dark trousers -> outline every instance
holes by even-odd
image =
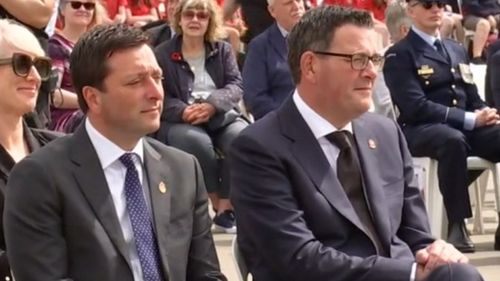
[[[463,264],[453,263],[454,264],[449,264],[441,266],[432,271],[430,275],[424,281],[482,281],[483,279],[477,270],[471,265],[467,264]]]
[[[468,185],[480,174],[467,172],[467,156],[478,156],[493,162],[500,162],[500,125],[496,125],[487,127],[477,128],[472,131],[462,131],[451,127],[445,124],[427,124],[416,126],[403,126],[402,128],[407,140],[409,148],[413,156],[418,157],[429,157],[438,160],[438,171],[439,187],[443,197],[445,207],[449,221],[458,222],[464,219],[472,216],[468,191]]]
[[[229,168],[224,155],[228,150],[232,142],[248,124],[247,122],[239,118],[224,127],[215,130],[211,130],[205,126],[195,126],[183,123],[167,123],[161,125],[166,127],[166,138],[158,137],[163,134],[157,134],[157,138],[161,141],[195,156],[199,162],[203,172],[207,192],[217,194],[219,198],[229,199],[230,184],[229,186]]]

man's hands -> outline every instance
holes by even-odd
[[[183,112],[182,118],[184,122],[188,123],[192,125],[196,125],[208,122],[211,117],[217,112],[214,106],[208,103],[196,103],[186,107]]]
[[[475,127],[481,127],[494,125],[498,123],[500,123],[500,117],[498,114],[496,109],[494,108],[485,107],[485,108],[480,109],[475,111],[476,116]]]
[[[468,258],[454,247],[450,244],[442,240],[436,240],[435,242],[425,248],[420,250],[416,252],[416,258],[417,268],[415,281],[425,280],[432,271],[438,267],[445,264],[450,263],[468,263]]]

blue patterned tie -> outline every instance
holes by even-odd
[[[143,193],[143,189],[139,179],[138,173],[133,161],[134,153],[124,153],[119,159],[126,168],[125,189],[126,204],[130,219],[134,235],[135,243],[137,251],[143,274],[144,281],[159,281],[163,280],[161,271],[159,250],[154,232],[152,223]]]

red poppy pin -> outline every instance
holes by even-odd
[[[182,60],[182,56],[181,53],[177,52],[173,52],[172,54],[171,52],[171,59],[174,61],[180,61]]]

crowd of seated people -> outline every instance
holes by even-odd
[[[229,157],[234,142],[253,120],[267,124],[292,103],[303,104],[297,101],[297,74],[291,71],[289,35],[308,9],[319,7],[329,13],[327,6],[351,7],[369,12],[365,24],[375,31],[372,43],[377,53],[386,53],[385,61],[370,51],[370,55],[317,48],[309,61],[299,61],[309,67],[299,74],[328,86],[325,62],[332,60],[350,63],[349,71],[369,72],[365,78],[373,83],[373,99],[375,112],[397,120],[410,153],[414,156],[427,156],[440,161],[439,178],[449,222],[447,241],[461,252],[472,252],[476,250],[467,232],[464,220],[472,215],[466,186],[480,175],[468,173],[464,163],[468,155],[474,154],[494,162],[500,161],[499,147],[489,142],[485,145],[480,138],[496,139],[500,118],[497,112],[500,88],[495,78],[500,71],[500,44],[492,44],[486,57],[483,53],[488,46],[488,38],[497,35],[500,5],[484,0],[463,0],[463,13],[448,6],[446,0],[337,0],[312,1],[294,0],[265,0],[261,1],[229,0],[222,1],[210,0],[74,0],[45,1],[49,9],[57,2],[57,24],[53,35],[44,39],[30,37],[28,29],[0,20],[0,43],[9,46],[0,50],[0,68],[9,83],[1,82],[2,95],[12,95],[26,100],[0,100],[1,111],[0,140],[1,163],[0,172],[0,205],[3,209],[3,195],[10,170],[27,155],[60,135],[54,132],[72,133],[85,126],[86,111],[81,108],[87,90],[83,89],[80,97],[73,83],[71,60],[73,50],[80,40],[97,26],[105,29],[115,25],[145,32],[163,78],[160,82],[164,93],[163,108],[158,129],[147,134],[163,144],[194,155],[202,175],[202,185],[213,213],[211,220],[214,230],[229,233],[239,232],[236,211],[245,210],[246,198],[238,197],[240,206],[233,206],[232,190],[237,187],[236,196],[241,196],[241,190],[252,182],[239,174],[233,177],[232,156],[238,158],[240,167],[255,168],[252,163],[242,163],[237,150]],[[19,95],[16,91],[38,90],[50,83],[50,121],[45,127],[51,131],[31,129],[23,117],[35,109],[42,95]],[[481,100],[471,82],[469,63],[485,63],[485,57],[488,61],[486,104]],[[464,28],[475,31],[470,57],[456,41],[464,41]],[[132,79],[124,78],[120,86],[138,89],[148,83],[142,74]],[[16,11],[14,15],[26,21],[20,25],[42,29],[46,24],[28,20]],[[8,259],[0,257],[0,275],[10,277]],[[257,163],[284,155],[260,155],[254,151]],[[435,13],[440,16],[429,28],[427,13]],[[4,238],[0,236],[0,256],[7,253]],[[500,225],[495,236],[495,249],[500,249]],[[9,43],[23,37],[29,42],[18,45]],[[166,178],[157,189],[170,188]],[[5,32],[17,32],[19,37],[10,39]],[[106,90],[98,87],[101,94],[106,100]],[[248,110],[251,118],[242,113],[242,107]],[[317,69],[325,70],[324,77],[317,73]],[[248,221],[243,221],[244,230],[248,231]],[[116,118],[103,113],[106,120]],[[241,214],[242,221],[248,219],[247,214]],[[270,169],[278,167],[266,161]],[[242,51],[246,60],[239,60]],[[273,122],[268,129],[275,129]]]

